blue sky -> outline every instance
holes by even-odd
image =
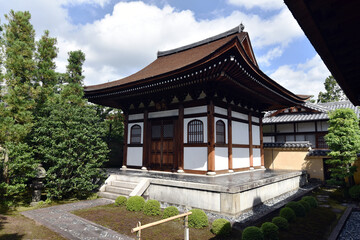
[[[238,25],[242,22],[250,36],[255,54],[261,69],[277,82],[295,93],[317,95],[319,91],[324,91],[323,83],[329,72],[307,39],[282,0],[151,0],[137,1],[97,0],[59,0],[55,1],[41,0],[0,0],[0,14],[1,23],[6,22],[3,15],[11,10],[28,10],[32,15],[32,20],[38,39],[46,28],[50,30],[50,34],[58,39],[59,54],[56,62],[59,71],[65,71],[66,61],[68,51],[80,49],[86,53],[86,62],[84,66],[85,84],[92,85],[119,79],[139,70],[154,60],[158,50],[166,50],[194,42],[221,33]]]

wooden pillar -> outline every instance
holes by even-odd
[[[250,169],[253,169],[253,147],[252,130],[252,114],[250,113],[249,112],[248,117],[249,134],[249,148],[250,164]]]
[[[260,143],[261,159],[261,167],[264,168],[264,155],[263,140],[263,130],[262,117],[259,118],[260,128]]]
[[[143,134],[143,158],[142,156],[143,161],[142,165],[142,169],[145,170],[149,167],[149,161],[148,150],[150,142],[147,140],[149,139],[148,132],[149,132],[148,129],[148,111],[146,108],[144,111],[144,117]]]
[[[231,120],[232,114],[232,110],[230,105],[228,108],[227,114],[228,124],[227,123],[228,129],[228,162],[228,166],[229,172],[233,172],[233,166],[232,149],[232,118]]]
[[[178,134],[178,136],[176,140],[178,141],[177,147],[178,145],[177,164],[177,172],[181,173],[184,172],[184,154],[183,156],[184,150],[184,108],[182,103],[180,103],[179,108],[178,126],[177,130]]]
[[[207,106],[207,126],[208,146],[208,170],[207,175],[211,175],[215,174],[215,142],[214,123],[214,105],[212,100],[210,100]]]
[[[123,149],[123,164],[124,165],[121,167],[125,169],[127,165],[127,152],[128,148],[127,144],[128,140],[128,112],[124,112],[124,132]]]

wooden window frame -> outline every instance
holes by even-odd
[[[219,144],[226,144],[226,128],[225,124],[223,120],[217,120],[216,123],[216,143]],[[221,124],[223,128],[223,132],[220,134],[219,134],[220,132],[218,128],[219,125],[217,124]],[[218,141],[218,136],[219,136],[222,135],[222,141]]]
[[[187,125],[187,143],[195,144],[204,143],[204,124],[201,120],[197,119],[192,119]],[[190,130],[194,130],[195,132],[195,129],[191,129],[192,127],[191,125],[194,123],[199,123],[197,126],[200,126],[201,129],[199,129],[197,133],[197,135],[193,134],[190,134]],[[195,140],[191,139],[190,136],[194,138],[195,138]],[[201,137],[200,134],[200,130],[201,130]],[[193,125],[195,126],[197,125]]]
[[[130,144],[141,144],[141,126],[138,124],[134,124],[136,125],[131,126],[130,131]],[[134,127],[138,127],[140,130],[140,134],[138,136],[134,136],[133,130],[136,128]],[[135,137],[139,137],[139,141],[133,141],[133,138]]]

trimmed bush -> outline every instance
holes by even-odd
[[[300,203],[292,201],[288,203],[284,206],[291,208],[295,213],[297,217],[303,217],[307,214],[306,213],[305,209]]]
[[[145,201],[143,197],[139,196],[133,196],[129,198],[128,199],[126,203],[126,209],[129,211],[141,211],[143,208],[145,204]]]
[[[263,240],[264,238],[263,234],[260,228],[254,226],[250,226],[250,227],[245,228],[242,233],[242,240]]]
[[[351,198],[355,200],[359,200],[360,198],[360,185],[354,185],[356,186],[352,186],[349,190],[349,194]]]
[[[278,240],[279,238],[279,230],[278,226],[271,222],[266,222],[261,225],[261,229],[263,233],[264,237],[264,239],[269,240]]]
[[[311,208],[310,204],[304,200],[299,200],[298,203],[299,203],[304,207],[305,211],[305,212],[309,212]]]
[[[294,211],[294,210],[288,207],[285,207],[281,209],[280,212],[279,216],[284,218],[289,222],[294,222],[296,219],[296,215]]]
[[[175,207],[174,206],[170,206],[164,209],[162,218],[164,219],[167,218],[178,215],[179,214],[179,210]]]
[[[145,215],[151,216],[155,216],[160,214],[160,203],[156,200],[149,200],[145,203],[143,211]]]
[[[216,219],[212,224],[211,232],[215,234],[216,235],[229,235],[231,231],[231,225],[229,221],[225,219],[219,218],[221,219]]]
[[[120,196],[116,198],[115,203],[116,206],[122,206],[126,205],[127,199],[125,196]]]
[[[280,230],[287,230],[289,226],[289,224],[287,220],[288,219],[286,219],[283,217],[277,216],[279,217],[275,217],[272,219],[272,223],[273,223],[277,226],[278,226]]]
[[[204,211],[200,209],[193,209],[191,210],[192,214],[190,216],[189,214],[188,221],[189,227],[198,228],[202,228],[208,226],[208,218]]]
[[[310,196],[305,196],[301,199],[304,200],[309,203],[312,208],[316,208],[318,205],[318,203],[316,199],[314,198],[316,197]]]

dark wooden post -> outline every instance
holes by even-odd
[[[249,134],[249,148],[250,164],[250,169],[253,169],[253,147],[252,130],[252,114],[250,113],[249,112],[248,117]]]
[[[124,132],[123,149],[123,164],[122,168],[126,169],[127,163],[127,152],[128,148],[127,144],[128,140],[128,112],[124,112]]]
[[[228,166],[229,172],[233,172],[233,166],[232,149],[232,118],[231,120],[232,114],[232,110],[230,105],[227,112],[228,126],[228,160]]]
[[[178,128],[177,130],[178,134],[177,140],[178,142],[177,147],[178,145],[178,152],[177,157],[178,157],[177,161],[178,165],[177,168],[177,172],[181,173],[185,171],[183,170],[184,166],[184,161],[183,157],[184,147],[184,107],[182,103],[180,103],[179,106]]]
[[[147,168],[149,164],[148,153],[149,144],[151,144],[148,141],[149,137],[148,139],[148,111],[146,108],[144,111],[144,119],[143,136],[143,155],[142,160],[143,158],[143,163],[142,165],[143,169]]]
[[[259,118],[260,128],[260,143],[261,159],[261,167],[264,168],[264,154],[263,139],[263,130],[262,117]]]
[[[207,121],[208,141],[208,170],[207,174],[211,175],[214,174],[215,174],[215,143],[214,124],[214,105],[212,100],[210,100],[207,107]]]

